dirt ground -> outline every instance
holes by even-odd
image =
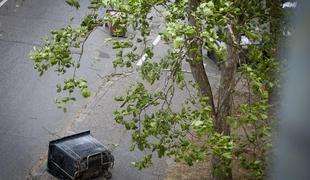
[[[204,161],[198,162],[193,165],[194,166],[189,166],[183,163],[177,162],[179,163],[176,163],[172,166],[169,167],[165,180],[204,180],[211,179],[207,177],[209,177],[210,163],[206,160]]]
[[[195,163],[193,166],[189,166],[186,164],[180,162],[174,163],[174,165],[169,166],[165,179],[166,180],[209,180],[210,178],[210,172],[211,166],[210,159],[206,157],[206,160]],[[236,89],[234,97],[234,104],[235,108],[246,101],[249,94],[249,92],[245,85],[247,85],[245,81],[240,81],[237,86]],[[245,171],[239,168],[239,166],[237,162],[233,161],[232,164],[232,169],[233,179],[244,180],[248,179],[249,177]],[[216,99],[217,94],[215,94]]]

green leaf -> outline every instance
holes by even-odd
[[[227,159],[232,159],[232,156],[230,152],[225,152],[227,153],[223,153],[222,156]]]
[[[173,44],[175,49],[179,49],[184,43],[184,39],[181,37],[176,37],[176,39],[175,39]]]
[[[264,120],[268,119],[268,116],[265,114],[261,114],[261,118]]]
[[[199,120],[196,120],[192,122],[192,125],[196,127],[198,127],[204,124],[204,122]]]
[[[66,0],[65,2],[69,5],[76,8],[77,9],[81,8],[80,7],[80,5],[78,1],[76,0]]]
[[[82,92],[83,97],[85,97],[86,98],[91,96],[91,92],[87,89],[83,89]]]
[[[61,92],[61,85],[59,84],[56,85],[57,91],[58,93]]]

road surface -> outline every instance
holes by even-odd
[[[113,151],[117,162],[113,171],[113,180],[150,180],[163,179],[167,165],[167,160],[155,160],[154,167],[143,171],[139,171],[131,166],[130,162],[140,158],[142,153],[138,152],[130,153],[128,149],[130,144],[130,134],[121,126],[115,123],[112,116],[112,111],[119,106],[112,98],[121,94],[130,83],[138,80],[137,73],[134,72],[125,77],[113,77],[107,76],[115,71],[112,66],[114,54],[111,46],[104,44],[104,39],[109,37],[109,32],[103,27],[95,31],[86,42],[80,68],[77,74],[88,80],[93,96],[88,99],[81,98],[75,103],[69,106],[68,114],[58,110],[52,100],[57,95],[55,86],[58,82],[62,82],[62,78],[58,77],[55,72],[47,72],[40,78],[33,68],[33,64],[28,58],[28,54],[34,46],[42,44],[44,36],[48,34],[50,30],[60,28],[67,24],[78,25],[82,17],[87,11],[88,0],[80,1],[82,8],[78,11],[65,4],[63,0],[0,0],[0,111],[0,180],[12,179],[17,180],[35,175],[39,179],[45,180],[51,178],[44,170],[48,142],[71,131],[76,132],[91,130],[96,137],[103,143],[115,143],[120,145]],[[155,50],[155,58],[159,59],[167,48],[163,43],[159,43],[158,35],[156,31],[151,38],[154,44],[160,44]],[[153,24],[154,31],[159,30],[160,20]],[[207,67],[214,77],[215,68],[211,65]],[[219,79],[213,78],[211,83],[217,83]],[[185,71],[189,71],[189,67],[184,67]],[[71,17],[75,18],[70,22]]]
[[[0,179],[5,180],[12,179],[16,180],[25,178],[31,168],[35,166],[38,162],[40,157],[45,154],[47,147],[47,142],[55,137],[55,134],[61,134],[80,110],[89,100],[82,99],[78,102],[70,107],[69,113],[64,113],[56,109],[56,106],[51,99],[56,96],[55,84],[62,81],[55,73],[48,72],[41,79],[33,68],[32,62],[28,58],[28,53],[34,46],[42,43],[44,36],[48,34],[51,29],[59,28],[69,23],[71,17],[76,17],[71,24],[75,25],[80,22],[82,15],[87,12],[87,5],[88,1],[81,1],[81,10],[77,11],[64,3],[64,0],[9,0],[0,7],[0,96],[0,120],[1,124],[0,129]],[[90,83],[93,90],[97,85],[96,80],[97,72],[88,68],[84,68],[79,71],[86,78],[93,79]],[[108,56],[106,53],[102,56]]]
[[[143,155],[139,152],[132,153],[128,151],[130,143],[130,134],[114,122],[111,111],[118,106],[112,97],[120,94],[124,91],[126,83],[137,81],[137,77],[134,72],[128,79],[109,80],[109,74],[115,72],[112,66],[112,62],[114,55],[111,46],[104,44],[104,39],[109,37],[109,32],[103,27],[95,31],[86,42],[80,68],[77,75],[89,80],[89,87],[93,93],[92,97],[87,99],[81,98],[75,103],[69,106],[68,113],[57,110],[52,98],[57,96],[55,85],[63,80],[53,72],[46,72],[43,77],[39,77],[33,68],[33,64],[28,58],[28,53],[36,46],[42,45],[44,36],[48,34],[50,30],[60,28],[69,23],[73,26],[77,26],[87,11],[88,0],[80,1],[82,8],[78,11],[65,4],[63,0],[2,0],[0,4],[0,100],[0,158],[0,180],[35,178],[44,180],[52,178],[44,171],[48,142],[70,132],[79,132],[85,130],[91,130],[96,137],[103,143],[116,143],[120,145],[114,150],[116,164],[113,173],[114,180],[138,180],[163,179],[165,170],[167,166],[166,160],[156,160],[154,167],[143,171],[137,171],[130,163]],[[75,18],[70,22],[71,17]],[[117,82],[122,80],[122,83]]]

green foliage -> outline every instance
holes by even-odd
[[[133,131],[132,137],[133,145],[131,150],[137,148],[142,151],[148,149],[153,152],[157,152],[158,157],[169,156],[175,156],[179,159],[184,159],[189,165],[193,164],[196,160],[201,159],[205,156],[204,146],[199,146],[191,143],[187,137],[188,133],[196,134],[202,137],[204,135],[209,131],[213,131],[212,119],[210,116],[210,107],[205,103],[206,99],[202,99],[201,101],[203,105],[203,112],[196,109],[192,109],[189,102],[186,103],[180,111],[174,111],[168,106],[164,107],[160,107],[160,109],[154,113],[148,114],[142,113],[147,109],[153,107],[157,107],[161,105],[167,95],[163,91],[155,92],[151,92],[146,89],[142,83],[139,83],[131,87],[126,96],[118,97],[115,99],[121,102],[123,109],[114,111],[114,115],[116,122],[124,125],[129,130]],[[143,166],[147,167],[146,162],[150,165],[152,161],[143,161]],[[140,166],[142,164],[137,162]],[[150,139],[151,136],[153,140]]]
[[[217,133],[214,133],[213,136],[210,137],[209,142],[210,146],[212,150],[212,155],[215,157],[219,158],[217,166],[214,173],[220,176],[228,176],[230,166],[233,158],[233,154],[234,142],[232,138],[232,137]]]
[[[66,3],[71,6],[76,8],[77,9],[81,8],[80,7],[80,5],[78,1],[76,0],[65,0]]]
[[[64,81],[63,85],[57,83],[56,89],[57,93],[66,92],[69,94],[54,101],[58,104],[58,108],[67,111],[66,104],[70,101],[75,101],[76,98],[71,96],[76,88],[80,89],[82,96],[86,98],[91,96],[91,92],[88,90],[87,81],[81,78],[76,77],[76,71],[80,66],[80,61],[83,51],[84,42],[88,37],[90,33],[94,28],[102,23],[102,21],[98,20],[97,15],[87,15],[79,28],[74,28],[69,25],[65,27],[58,30],[51,31],[51,35],[45,39],[44,46],[40,47],[34,47],[33,51],[29,53],[29,57],[34,63],[34,67],[41,77],[46,71],[54,70],[59,76],[68,72],[72,72],[72,78]],[[81,47],[82,51],[79,58],[74,60],[72,56],[72,49],[76,49]],[[76,1],[70,1],[70,3],[74,3]]]
[[[269,9],[262,1],[226,0],[209,1],[181,0],[172,1],[164,0],[150,0],[146,1],[130,0],[126,1],[116,0],[91,0],[90,8],[94,10],[93,14],[86,16],[80,27],[75,29],[69,26],[51,33],[51,37],[47,38],[43,47],[34,49],[30,56],[34,63],[34,68],[41,74],[53,67],[58,74],[65,74],[70,68],[74,69],[73,77],[65,82],[56,86],[57,92],[68,91],[70,95],[76,88],[80,89],[82,96],[86,97],[90,96],[86,81],[75,77],[75,71],[79,66],[79,61],[73,61],[71,49],[80,47],[82,39],[87,37],[95,27],[108,23],[112,24],[117,33],[122,33],[128,28],[133,29],[132,33],[125,39],[113,38],[109,40],[117,53],[113,63],[114,68],[130,68],[146,52],[146,60],[138,71],[142,81],[130,86],[125,95],[115,98],[120,104],[120,108],[113,112],[116,122],[123,125],[126,129],[132,132],[132,145],[130,150],[148,151],[148,155],[133,164],[140,169],[150,166],[152,162],[153,152],[159,157],[169,156],[184,161],[190,165],[211,155],[218,162],[215,171],[218,176],[228,176],[233,161],[238,161],[242,168],[249,170],[253,177],[260,179],[265,178],[266,160],[267,153],[270,147],[270,135],[271,119],[268,112],[270,108],[268,99],[273,89],[277,84],[277,80],[273,76],[278,70],[278,64],[275,57],[276,43],[273,38],[274,34],[268,30],[269,22],[276,20],[271,14]],[[216,97],[202,97],[199,92],[199,84],[193,83],[186,78],[181,66],[185,63],[199,63],[207,58],[200,55],[201,50],[213,52],[220,60],[220,64],[225,63],[228,52],[227,46],[233,47],[238,53],[238,77],[247,82],[248,95],[243,96],[248,99],[236,107],[232,115],[226,118],[233,131],[229,136],[215,131],[214,120],[216,116],[216,109],[212,109],[210,102],[216,101]],[[153,46],[147,41],[152,32],[151,24],[154,18],[154,10],[164,17],[164,28],[160,33],[161,37],[170,47],[165,51],[166,56],[160,59],[154,59]],[[173,102],[176,90],[187,92],[183,102],[177,107],[173,107]],[[99,16],[98,10],[108,7],[120,13],[116,16],[108,15],[103,17]],[[59,107],[66,111],[62,104],[75,99],[70,96],[55,100]],[[148,87],[158,81],[164,81],[164,85],[155,91]],[[245,45],[240,43],[241,36],[246,37],[252,43]],[[79,9],[77,0],[67,0],[68,4]],[[233,27],[232,35],[228,33],[229,27]],[[232,36],[233,42],[230,42],[228,36]],[[234,88],[230,93],[234,94]]]
[[[84,27],[79,28],[75,29],[70,26],[66,26],[66,27],[59,30],[51,31],[51,37],[47,37],[45,40],[45,46],[38,48],[35,47],[33,52],[29,53],[29,58],[34,61],[34,67],[42,77],[42,74],[50,68],[55,67],[55,72],[65,74],[69,68],[75,66],[72,59],[71,48],[74,47],[78,48],[80,45],[80,37],[85,35],[87,31]]]
[[[84,19],[81,24],[82,27],[86,27],[88,32],[93,30],[94,28],[103,24],[103,20],[102,19],[98,19],[98,15],[96,14],[90,14],[88,15],[87,15]]]

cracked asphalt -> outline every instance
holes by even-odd
[[[62,81],[54,73],[48,72],[41,79],[37,74],[28,58],[28,54],[34,45],[38,45],[42,43],[44,37],[52,29],[59,28],[71,22],[69,20],[71,16],[77,17],[71,24],[77,24],[83,12],[86,12],[86,3],[82,2],[83,8],[78,12],[68,6],[61,0],[8,0],[0,9],[0,96],[0,155],[1,159],[0,164],[0,179],[6,180],[11,179],[25,179],[31,168],[35,166],[41,156],[46,152],[48,141],[55,138],[54,134],[57,134],[63,130],[78,111],[88,100],[83,99],[70,107],[71,111],[66,114],[56,109],[54,104],[52,98],[56,96],[55,89],[55,83]],[[86,68],[81,71],[88,77],[92,78],[96,76],[94,72]],[[92,88],[95,88],[95,83],[92,83]]]
[[[155,159],[157,165],[144,171],[138,171],[130,163],[142,156],[141,152],[130,153],[128,149],[130,144],[130,134],[113,121],[112,112],[117,105],[113,99],[114,95],[123,93],[126,85],[137,80],[136,72],[127,73],[115,70],[112,66],[112,62],[114,55],[111,46],[104,43],[105,38],[109,37],[109,32],[103,27],[94,31],[85,43],[84,51],[81,61],[81,66],[76,75],[89,80],[89,86],[93,94],[91,98],[85,99],[80,97],[76,103],[69,105],[68,114],[56,109],[52,99],[57,96],[55,85],[70,75],[61,78],[52,72],[47,72],[41,77],[34,71],[32,62],[28,58],[28,54],[34,46],[40,46],[50,30],[60,28],[68,24],[74,26],[78,25],[82,17],[87,11],[88,1],[80,1],[81,9],[77,11],[65,4],[63,0],[8,0],[0,9],[0,103],[0,158],[0,180],[39,179],[54,179],[45,172],[46,164],[46,157],[49,141],[65,135],[86,130],[90,130],[98,140],[106,144],[120,144],[114,150],[116,162],[113,172],[113,179],[119,180],[126,179],[131,180],[142,179],[163,179],[168,161]],[[74,52],[74,57],[78,58],[80,52]],[[69,20],[74,17],[73,21]]]
[[[134,68],[129,72],[116,70],[111,66],[114,55],[111,45],[105,44],[104,40],[109,37],[109,32],[103,26],[94,31],[85,43],[84,51],[81,61],[81,66],[76,75],[87,79],[93,95],[87,99],[79,97],[77,102],[69,105],[67,114],[57,109],[52,99],[57,96],[55,84],[70,76],[60,77],[53,72],[47,72],[41,77],[34,71],[32,62],[28,58],[28,54],[33,47],[42,44],[44,36],[48,34],[50,30],[60,28],[68,24],[74,26],[78,25],[82,17],[87,11],[88,0],[80,1],[81,9],[77,11],[65,4],[63,0],[8,0],[0,9],[0,121],[0,180],[41,179],[54,179],[45,172],[48,142],[62,136],[86,130],[90,130],[95,137],[105,145],[118,144],[113,150],[115,158],[115,167],[112,171],[114,180],[147,180],[164,179],[165,173],[172,161],[167,159],[155,159],[154,166],[143,171],[139,171],[132,166],[131,162],[141,157],[144,153],[138,152],[129,153],[130,134],[113,121],[112,112],[118,105],[112,98],[116,96],[122,94],[129,84],[140,80]],[[214,77],[211,83],[218,83],[216,66],[211,64],[206,71]],[[155,50],[155,58],[160,58],[167,45],[160,43]],[[156,31],[160,31],[160,19],[153,24],[154,32],[150,41],[157,36]],[[175,104],[185,96],[180,93]],[[80,52],[74,52],[74,57],[78,58]],[[185,65],[184,70],[189,72],[189,68]],[[153,87],[158,88],[158,84]],[[73,21],[69,20],[74,17]]]
[[[1,123],[0,130],[0,179],[5,180],[12,179],[16,180],[21,179],[25,179],[29,173],[31,168],[38,166],[39,159],[44,157],[47,150],[48,141],[65,134],[66,129],[79,113],[91,99],[85,99],[81,98],[78,102],[69,106],[69,112],[65,114],[57,109],[52,100],[53,97],[57,96],[55,89],[55,84],[63,80],[52,72],[48,72],[41,79],[33,68],[32,64],[28,59],[28,54],[34,45],[38,45],[42,43],[44,37],[52,29],[59,28],[69,23],[76,25],[87,10],[87,1],[83,1],[81,10],[77,11],[67,6],[63,0],[9,0],[0,9],[0,102],[0,119]],[[83,59],[89,59],[89,61],[82,61],[83,65],[78,74],[90,80],[90,88],[96,92],[100,82],[100,76],[105,76],[102,72],[109,73],[113,71],[110,67],[112,54],[111,51],[103,52],[95,46],[96,41],[88,42],[85,52],[92,50],[92,54],[83,56]],[[104,64],[95,60],[95,56],[106,60]],[[70,17],[75,17],[74,21],[70,23]],[[91,68],[103,69],[99,71]]]

